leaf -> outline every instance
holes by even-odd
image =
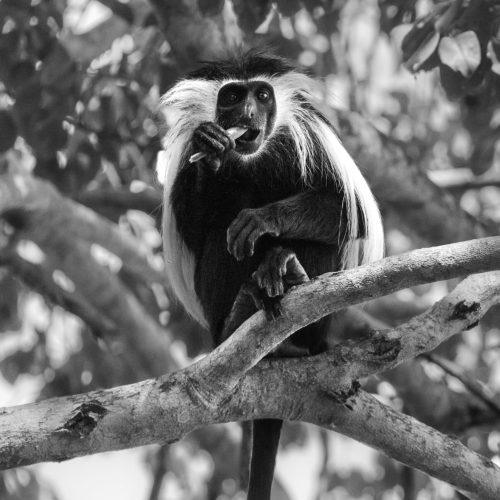
[[[17,137],[17,128],[14,120],[10,112],[6,110],[0,110],[0,153],[4,152],[11,148],[14,144]]]
[[[397,48],[402,47],[402,43],[406,36],[411,30],[414,24],[410,23],[405,23],[394,27],[390,32],[390,36],[391,40]]]
[[[456,71],[461,73],[465,77],[470,76],[478,67],[481,62],[481,49],[479,41],[476,35],[473,31],[466,31],[454,37],[443,37],[439,45],[438,51],[441,62]]]
[[[441,83],[446,93],[451,100],[454,100],[462,97],[466,95],[468,90],[467,85],[467,79],[461,74],[453,70],[448,66],[441,63],[439,67],[440,71],[440,77]]]
[[[405,62],[405,66],[412,72],[416,72],[424,68],[424,63],[429,60],[436,50],[438,46],[440,38],[440,34],[434,31],[434,32],[429,33],[423,41],[413,53]],[[429,67],[424,69],[430,69]]]
[[[421,19],[414,23],[409,31],[403,39],[401,46],[403,56],[405,60],[409,58],[428,40],[436,33],[432,16],[426,16],[425,18]]]
[[[470,77],[465,77],[459,72],[452,69],[448,66],[440,62],[439,65],[441,81],[442,85],[450,99],[456,99],[474,93],[480,88],[484,81],[486,76],[490,72],[491,64],[489,58],[483,58],[479,66]]]

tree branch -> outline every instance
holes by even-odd
[[[323,409],[323,413],[314,420],[330,420],[324,426],[358,440],[409,466],[416,468],[432,476],[445,481],[463,492],[470,498],[481,500],[496,500],[500,491],[500,468],[485,458],[469,449],[456,439],[444,435],[428,426],[381,403],[374,397],[362,391],[358,392],[347,400],[345,410],[331,409],[329,415],[325,415],[326,406],[317,406],[310,409],[311,412]]]
[[[336,111],[342,126],[343,138],[350,152],[357,161],[382,207],[389,210],[403,221],[401,225],[403,231],[412,234],[428,244],[441,244],[498,234],[498,226],[494,224],[487,225],[479,221],[462,209],[454,197],[435,184],[425,175],[423,166],[415,165],[407,155],[400,144],[381,133],[365,119],[353,112],[340,112]]]
[[[480,382],[469,375],[462,369],[451,361],[436,354],[426,354],[424,357],[438,366],[444,371],[461,382],[468,391],[479,399],[495,413],[500,420],[500,406],[492,397],[488,390]]]
[[[141,369],[137,374],[142,378],[163,373],[169,368],[177,369],[181,365],[172,355],[169,349],[170,340],[167,333],[149,313],[137,297],[132,288],[124,285],[117,272],[97,260],[94,250],[96,243],[119,258],[124,269],[140,283],[163,283],[164,277],[148,263],[147,248],[142,248],[139,242],[119,231],[117,227],[92,211],[62,196],[48,183],[26,175],[18,174],[0,175],[0,218],[12,221],[14,231],[6,248],[2,249],[3,264],[8,264],[27,283],[49,292],[56,303],[79,315],[89,324],[99,329],[110,345],[118,345],[117,340],[126,341],[128,354],[132,353],[140,362]],[[34,242],[39,250],[38,259],[30,260],[30,255],[24,255],[20,249],[26,241]],[[43,278],[39,283],[35,278]]]
[[[414,358],[399,365],[395,368],[383,372],[379,376],[390,383],[404,403],[404,412],[431,426],[447,434],[460,435],[474,427],[486,427],[493,428],[497,426],[499,420],[498,413],[486,404],[483,398],[479,399],[468,393],[452,391],[443,380],[436,380],[429,377],[425,371],[419,358]],[[345,311],[344,319],[348,328],[349,338],[358,338],[376,330],[389,330],[389,326],[368,314],[361,307],[352,307]]]
[[[119,231],[116,225],[101,217],[91,210],[61,195],[50,183],[28,175],[17,173],[0,175],[0,216],[4,211],[15,210],[23,210],[30,218],[33,232],[40,228],[45,228],[49,223],[52,227],[51,232],[62,231],[67,239],[85,240],[99,245],[119,257],[132,274],[145,283],[164,283],[165,279],[163,275],[152,267],[147,259],[147,251],[140,242]],[[51,235],[49,235],[47,244],[50,244]]]
[[[266,321],[264,313],[260,312],[254,315],[232,334],[229,339],[212,352],[210,356],[201,361],[204,365],[210,380],[219,380],[230,387],[237,383],[241,375],[274,349],[294,332],[336,310],[386,295],[407,287],[500,268],[500,236],[417,250],[399,256],[389,257],[375,263],[338,273],[327,273],[299,287],[292,289],[282,301],[284,316],[270,323]],[[230,365],[220,362],[225,359],[231,359]]]
[[[162,207],[162,194],[158,190],[151,188],[147,188],[139,192],[132,192],[126,189],[118,190],[114,189],[90,190],[78,193],[76,201],[98,212],[110,208],[120,213],[131,209],[140,210],[148,214],[158,217],[160,216]]]
[[[271,417],[292,420],[304,420],[333,429],[380,449],[394,458],[444,480],[466,492],[475,494],[484,499],[496,498],[500,487],[500,471],[490,462],[469,450],[457,441],[446,437],[405,415],[401,415],[362,392],[355,380],[358,376],[374,373],[403,361],[433,347],[447,337],[468,328],[480,318],[492,304],[500,300],[500,273],[496,272],[470,277],[426,313],[397,328],[373,334],[372,338],[337,346],[330,352],[315,357],[294,359],[265,359],[246,374],[247,365],[238,361],[241,370],[236,385],[221,385],[217,379],[217,366],[233,364],[232,354],[246,344],[248,338],[260,356],[282,336],[287,321],[314,321],[306,310],[311,308],[316,315],[411,285],[473,271],[500,267],[499,237],[482,240],[417,251],[342,273],[325,275],[292,291],[284,300],[285,322],[264,323],[261,313],[254,315],[222,346],[204,359],[188,368],[170,375],[123,387],[0,410],[0,463],[4,468],[47,460],[62,460],[84,454],[150,443],[176,440],[192,429],[212,423]],[[262,331],[272,338],[268,343],[261,338]]]

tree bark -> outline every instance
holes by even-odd
[[[195,428],[211,423],[272,417],[290,420],[303,420],[340,432],[377,448],[395,459],[444,480],[473,497],[485,499],[497,498],[500,491],[500,470],[492,463],[468,449],[456,440],[445,436],[408,416],[399,413],[360,390],[357,378],[387,369],[430,349],[450,336],[465,330],[478,321],[491,305],[500,301],[500,272],[493,272],[470,277],[427,312],[392,330],[373,333],[370,337],[340,345],[329,352],[310,358],[265,360],[254,366],[280,340],[300,323],[313,321],[316,316],[371,297],[413,285],[462,274],[465,268],[469,271],[499,268],[499,237],[422,250],[341,273],[323,276],[292,291],[283,301],[284,319],[266,323],[262,313],[257,313],[213,353],[188,368],[170,375],[127,386],[0,410],[0,465],[5,468],[48,460],[63,460],[80,455],[156,442],[161,443],[174,441]],[[227,380],[223,382],[217,377],[233,362],[236,353],[237,361]],[[242,349],[252,359],[242,363]]]

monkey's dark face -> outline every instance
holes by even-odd
[[[276,103],[272,86],[263,81],[227,83],[219,91],[217,100],[216,121],[226,130],[231,127],[244,127],[248,129],[241,137],[236,140],[236,151],[242,155],[256,153],[272,132],[276,114]]]

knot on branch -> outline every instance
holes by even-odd
[[[349,387],[345,389],[331,390],[327,390],[327,395],[337,403],[343,405],[348,409],[352,411],[353,409],[352,400],[358,393],[360,389],[361,385],[358,380],[354,380]]]
[[[94,430],[98,423],[104,416],[108,412],[98,400],[92,400],[86,403],[83,403],[74,410],[72,415],[63,426],[57,429],[59,431],[68,432],[81,439],[85,438]]]
[[[386,362],[395,361],[401,350],[401,340],[398,338],[389,338],[382,333],[378,332],[371,338],[369,352],[366,353],[376,358],[371,361],[377,362]],[[368,358],[367,361],[370,361]]]
[[[330,352],[334,357],[334,362],[337,366],[344,365],[348,365],[352,368],[352,363],[385,363],[393,361],[397,358],[402,348],[400,338],[389,338],[384,331],[371,330],[356,340],[349,340],[337,346]]]
[[[462,300],[455,305],[452,313],[448,319],[451,321],[456,320],[464,321],[468,320],[470,316],[480,311],[481,306],[479,302],[474,302],[468,303],[464,300]],[[472,328],[478,322],[475,322],[470,324],[468,328]]]

